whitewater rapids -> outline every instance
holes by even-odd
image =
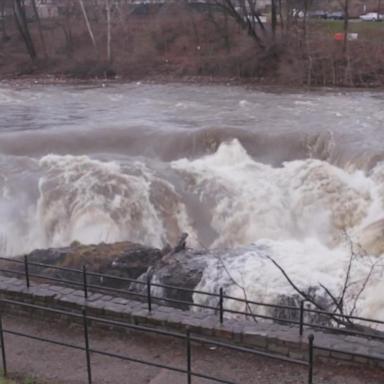
[[[384,163],[379,149],[367,154],[366,150],[343,152],[339,136],[330,129],[307,136],[284,132],[282,141],[250,128],[250,102],[242,99],[236,103],[237,110],[244,110],[248,120],[242,123],[239,116],[240,129],[204,127],[204,111],[193,120],[198,129],[185,127],[180,131],[165,130],[166,122],[157,130],[149,126],[156,120],[156,112],[151,118],[136,111],[133,125],[126,130],[120,126],[106,131],[87,122],[87,130],[76,131],[60,125],[54,129],[45,126],[17,127],[8,110],[25,111],[26,97],[8,89],[0,93],[2,112],[8,111],[0,129],[0,252],[10,257],[41,248],[65,246],[76,240],[86,244],[127,240],[158,247],[175,242],[182,231],[190,233],[190,247],[222,249],[221,257],[208,260],[198,289],[214,291],[224,285],[227,294],[242,297],[243,293],[234,280],[246,289],[248,298],[271,303],[284,295],[289,296],[295,293],[280,272],[270,261],[269,256],[280,264],[299,287],[305,290],[324,285],[336,296],[341,292],[352,248],[358,255],[354,260],[346,302],[350,309],[374,264],[374,270],[367,286],[358,298],[356,314],[384,320],[384,193]],[[192,115],[199,108],[190,101],[177,101],[168,95],[166,99],[177,110],[192,109]],[[317,102],[300,98],[292,106],[292,111],[313,109]],[[37,91],[37,99],[25,91],[38,104],[53,89]],[[126,93],[114,89],[112,103],[120,103]],[[81,127],[75,104],[70,104],[74,118],[66,117],[66,122],[74,120]],[[145,127],[137,128],[138,120],[147,118]],[[154,101],[142,98],[141,102],[157,107]],[[90,114],[97,103],[90,101]],[[384,118],[378,111],[377,120],[383,122]],[[220,104],[216,102],[214,107],[222,113]],[[88,106],[81,103],[81,114]],[[269,103],[272,94],[264,94]],[[198,294],[194,300],[203,301]],[[81,91],[73,93],[81,98]]]

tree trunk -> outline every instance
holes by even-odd
[[[223,37],[223,41],[227,52],[231,51],[230,50],[230,43],[228,20],[228,15],[225,11],[223,14],[223,18],[219,18],[219,20],[216,19],[214,14],[211,9],[209,9],[208,14],[208,19],[213,25],[218,34]],[[200,41],[196,24],[192,15],[194,33],[196,37],[195,41],[196,41],[195,45],[198,46],[200,45]]]
[[[4,41],[8,40],[8,36],[6,30],[5,13],[5,0],[3,0],[1,1],[0,10],[1,23],[2,35],[2,40]]]
[[[276,36],[277,17],[277,11],[276,0],[271,0],[271,21],[272,37],[274,41]]]
[[[256,44],[260,49],[265,50],[266,48],[264,40],[260,37],[255,25],[257,24],[264,35],[266,32],[265,28],[259,16],[256,12],[251,15],[250,16],[258,22],[255,24],[254,20],[250,20],[244,1],[239,2],[241,10],[240,11],[232,0],[214,0],[214,3],[230,16],[239,26],[247,32],[250,37],[254,40]]]
[[[313,62],[310,49],[308,35],[308,13],[310,5],[309,2],[311,0],[304,0],[304,17],[303,24],[304,22],[303,33],[303,38],[304,42],[305,52],[307,59],[308,65],[306,82],[308,86],[311,86],[312,82],[312,66]]]
[[[111,46],[111,13],[110,0],[106,0],[106,6],[107,26],[107,57],[108,63],[111,63],[112,59]]]
[[[280,21],[281,31],[283,31],[285,26],[284,20],[283,9],[282,0],[278,0],[279,16]]]
[[[46,45],[42,29],[41,21],[40,19],[36,5],[36,0],[32,0],[31,2],[38,26],[39,34],[41,43],[43,48],[44,54],[44,55],[46,58],[48,57]]]
[[[344,23],[343,28],[344,34],[343,53],[345,59],[347,58],[348,52],[348,42],[349,22],[349,0],[344,0]]]
[[[79,0],[79,2],[83,15],[87,28],[88,32],[95,50],[95,51],[98,56],[98,51],[94,34],[93,33],[91,25],[85,8],[83,0]]]
[[[72,58],[73,56],[73,41],[71,29],[69,24],[64,23],[62,26],[63,31],[65,38],[65,51],[67,55],[68,58]]]
[[[308,26],[308,9],[309,7],[308,0],[304,0],[304,9],[303,26],[303,38],[305,46],[307,43],[307,36],[308,30],[307,32]]]
[[[30,33],[27,21],[27,17],[26,17],[24,0],[14,0],[13,7],[15,19],[17,27],[24,42],[28,53],[31,59],[33,60],[37,58],[37,56],[33,41]]]

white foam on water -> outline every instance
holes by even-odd
[[[183,159],[172,163],[173,167],[189,181],[189,188],[199,195],[201,200],[211,206],[211,225],[219,234],[212,246],[240,247],[254,242],[256,248],[227,255],[228,268],[242,283],[251,298],[261,301],[273,301],[283,294],[293,294],[292,289],[279,270],[260,254],[266,252],[285,267],[289,276],[303,288],[318,287],[322,284],[326,286],[337,296],[342,285],[350,253],[350,249],[345,238],[346,233],[353,242],[358,240],[364,247],[359,258],[354,263],[352,280],[355,288],[348,291],[347,305],[352,305],[354,295],[358,293],[357,287],[362,284],[374,260],[384,253],[384,243],[380,235],[384,227],[382,223],[371,228],[372,223],[384,218],[381,165],[370,176],[360,171],[348,172],[323,161],[309,159],[289,162],[277,169],[254,161],[236,139],[221,145],[216,153],[196,160]],[[217,264],[214,260],[206,270],[199,289],[217,290],[217,286],[228,284],[228,275],[221,283],[217,276]],[[374,307],[384,308],[384,301],[377,292],[375,298],[362,295],[357,307],[361,313],[368,312]],[[383,266],[380,262],[368,284],[372,293],[383,275]],[[233,282],[228,289],[235,297],[244,294]]]
[[[280,239],[292,238],[300,239],[314,235],[327,245],[337,244],[340,230],[345,229],[358,230],[370,211],[370,206],[380,204],[375,182],[360,171],[349,173],[326,162],[311,159],[286,162],[280,169],[255,162],[236,139],[220,146],[216,153],[196,160],[183,159],[172,163],[172,167],[191,180],[189,188],[199,195],[202,202],[209,201],[212,207],[212,225],[220,234],[214,245],[235,246],[249,244],[261,238]],[[382,205],[378,215],[384,217]]]
[[[49,155],[42,158],[38,164],[41,175],[38,181],[38,201],[22,203],[20,196],[10,197],[4,178],[0,178],[0,211],[2,219],[0,223],[0,250],[4,255],[11,256],[29,252],[37,248],[68,246],[74,240],[85,244],[110,243],[127,240],[161,248],[168,241],[173,243],[183,230],[191,232],[191,239],[195,238],[182,202],[172,186],[164,180],[158,180],[151,172],[147,171],[144,164],[137,162],[125,167],[116,162],[107,162],[91,159],[86,156],[68,156]]]
[[[246,289],[250,299],[264,301],[276,301],[283,295],[292,295],[293,291],[280,272],[266,256],[272,257],[283,266],[294,282],[304,289],[326,285],[336,296],[341,289],[350,252],[345,233],[355,242],[359,242],[365,250],[354,262],[352,274],[353,289],[349,290],[346,305],[351,305],[373,262],[384,255],[384,241],[382,236],[384,225],[384,164],[379,164],[369,173],[341,169],[325,161],[310,159],[286,162],[279,168],[256,162],[246,151],[237,139],[220,144],[215,153],[196,159],[183,159],[162,165],[162,172],[158,172],[155,166],[139,161],[100,161],[86,156],[58,155],[43,156],[37,164],[39,175],[37,201],[25,202],[13,196],[5,173],[0,176],[0,210],[2,217],[0,228],[2,253],[10,255],[20,254],[38,248],[67,245],[76,240],[85,243],[111,242],[128,240],[159,247],[168,242],[173,243],[182,231],[191,233],[192,247],[200,242],[199,235],[206,228],[196,228],[189,214],[187,200],[183,200],[183,188],[196,198],[207,217],[203,221],[215,235],[209,247],[223,249],[223,260],[228,270]],[[382,316],[384,304],[379,288],[382,287],[383,263],[379,264],[356,306],[361,315]],[[214,291],[223,284],[231,295],[242,297],[242,292],[217,265],[217,259],[209,260],[199,288]],[[13,216],[22,207],[22,218]]]
[[[349,255],[346,246],[331,250],[312,238],[299,242],[295,240],[276,241],[268,240],[260,240],[250,246],[238,249],[235,253],[228,251],[220,259],[210,260],[197,289],[210,292],[217,292],[218,287],[224,287],[226,295],[245,299],[244,290],[247,299],[261,302],[278,303],[281,297],[293,296],[298,294],[277,267],[270,261],[269,257],[273,258],[285,271],[299,289],[306,292],[310,289],[316,288],[318,296],[327,296],[321,286],[323,284],[338,298],[342,290],[349,261]],[[383,278],[383,269],[379,267],[370,279],[369,286],[358,302],[357,312],[361,315],[381,318],[384,307],[384,299],[378,290],[382,286]],[[349,282],[351,286],[347,291],[345,298],[347,310],[351,310],[356,296],[365,282],[365,278],[369,272],[372,260],[365,258],[358,258],[353,263]],[[214,299],[203,295],[195,294],[194,299],[197,303],[215,305]],[[244,303],[227,300],[227,305],[232,309],[242,311],[246,310]],[[267,314],[269,307],[254,307],[256,313]]]
[[[85,243],[112,242],[124,239],[158,246],[162,245],[164,236],[163,227],[156,212],[149,199],[149,183],[144,179],[134,175],[123,174],[119,164],[115,162],[102,162],[83,156],[77,157],[48,155],[39,162],[44,171],[44,175],[40,181],[40,196],[37,213],[39,217],[39,221],[44,224],[44,233],[46,237],[46,242],[54,246],[63,245],[75,240]]]

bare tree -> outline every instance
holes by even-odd
[[[257,0],[211,0],[214,4],[220,8],[236,21],[237,24],[251,36],[259,48],[264,49],[267,47],[266,40],[267,35],[265,26],[262,22],[258,11]]]
[[[305,49],[305,53],[307,58],[308,65],[307,72],[307,85],[311,87],[312,79],[312,71],[313,61],[310,48],[309,46],[308,27],[308,13],[310,8],[312,4],[312,0],[303,0],[303,37]]]
[[[5,0],[0,0],[0,19],[2,34],[2,40],[5,41],[9,39],[6,28],[6,15],[7,1]]]
[[[277,9],[276,0],[271,0],[271,28],[273,40],[274,40],[276,36],[277,20]]]
[[[22,38],[24,42],[28,53],[32,60],[36,59],[37,55],[33,40],[32,39],[28,24],[26,13],[25,4],[24,0],[14,0],[13,5],[14,14],[17,27]]]
[[[40,18],[36,5],[36,0],[31,0],[31,2],[35,18],[37,22],[38,26],[39,33],[40,39],[43,49],[45,57],[48,57],[46,45],[42,29],[42,26]]]
[[[79,0],[79,2],[81,9],[86,25],[88,32],[95,50],[96,54],[98,54],[98,50],[95,37],[89,20],[88,16],[83,0]]]
[[[63,31],[65,39],[65,51],[68,57],[72,57],[74,49],[74,45],[71,20],[76,8],[74,1],[68,1],[64,4],[66,5],[62,7],[60,22],[59,23]]]
[[[231,44],[229,27],[228,14],[227,12],[223,12],[223,14],[218,15],[211,7],[208,10],[207,17],[210,23],[212,24],[219,35],[223,40],[225,47],[228,53],[231,48]],[[196,45],[199,45],[199,38],[198,29],[194,20],[192,15],[192,24],[195,36],[196,36]]]
[[[368,327],[354,323],[350,316],[354,315],[358,301],[367,286],[369,281],[378,267],[384,268],[381,258],[374,259],[371,263],[370,268],[367,274],[360,282],[360,287],[355,294],[350,294],[351,287],[356,286],[356,282],[351,282],[351,273],[355,262],[362,257],[369,257],[359,244],[353,243],[348,233],[344,232],[349,249],[349,258],[342,287],[338,295],[334,294],[323,284],[319,284],[334,306],[333,312],[331,312],[312,295],[311,292],[307,292],[297,286],[280,264],[270,256],[264,256],[273,263],[280,271],[292,288],[305,300],[312,304],[317,310],[329,312],[330,318],[337,324],[352,330],[356,330],[360,332],[365,332],[368,334],[375,334],[378,332]],[[346,306],[347,296],[349,296],[350,306],[349,312]]]
[[[105,0],[106,2],[106,8],[107,28],[107,57],[108,63],[111,63],[112,59],[111,46],[111,7],[110,0]]]
[[[343,30],[344,35],[343,50],[344,57],[346,58],[348,54],[348,43],[349,23],[349,10],[350,0],[339,0],[339,2],[343,10],[344,17]]]

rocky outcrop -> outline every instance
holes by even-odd
[[[45,280],[37,276],[47,276],[72,281],[80,284],[83,280],[82,265],[86,266],[87,272],[87,281],[89,285],[116,288],[128,291],[140,292],[146,294],[146,285],[138,284],[129,280],[122,280],[117,278],[145,281],[149,276],[153,283],[186,288],[188,290],[181,290],[169,287],[161,288],[154,285],[153,290],[156,296],[170,299],[167,304],[187,309],[192,301],[192,294],[188,289],[193,290],[200,281],[205,264],[206,251],[191,250],[186,247],[187,234],[183,234],[174,248],[168,245],[162,250],[129,242],[120,242],[112,244],[85,245],[75,242],[68,247],[41,249],[35,250],[27,255],[31,278],[37,280]],[[78,271],[65,271],[51,268],[44,265],[70,268]],[[24,270],[24,264],[19,264],[16,268],[12,262],[8,265],[13,269]],[[96,274],[103,274],[103,277]]]
[[[115,279],[96,276],[92,275],[92,272],[130,279],[136,279],[148,270],[148,268],[160,260],[162,256],[162,252],[160,249],[148,247],[142,245],[129,242],[119,242],[112,244],[84,245],[77,243],[73,243],[70,247],[42,249],[35,250],[28,255],[29,266],[29,270],[32,275],[36,274],[55,277],[75,281],[82,281],[82,273],[64,271],[40,266],[35,264],[46,264],[54,266],[70,268],[81,270],[82,266],[85,265],[89,273],[88,280],[89,284],[94,284],[119,288],[130,288],[131,282]]]
[[[176,252],[172,252],[165,256],[151,268],[145,276],[150,275],[152,283],[171,286],[159,289],[159,296],[169,299],[167,304],[186,309],[189,307],[188,303],[193,303],[193,293],[188,290],[193,290],[197,286],[201,279],[206,263],[208,251],[195,250],[186,248]],[[186,290],[177,289],[172,287],[182,287]]]
[[[140,299],[137,294],[139,292],[143,295],[141,299],[146,301],[147,287],[143,282],[150,278],[152,285],[152,291],[153,302],[158,302],[183,309],[189,309],[193,299],[193,290],[204,281],[203,274],[211,260],[219,260],[225,250],[196,250],[186,247],[187,234],[183,234],[175,247],[166,246],[163,250],[129,242],[121,242],[112,244],[84,245],[75,242],[68,247],[36,250],[27,255],[31,281],[46,282],[44,277],[53,277],[59,279],[54,284],[59,284],[64,280],[77,284],[77,288],[81,289],[83,281],[82,266],[87,266],[87,281],[90,291],[108,294],[106,287],[119,289],[115,294],[121,297]],[[298,309],[304,294],[309,297],[313,300],[318,304],[317,309],[333,310],[333,302],[319,288],[310,286],[301,294],[279,295],[275,303],[285,307],[268,307],[265,314],[271,316],[276,323],[299,322],[299,315]],[[334,326],[335,319],[320,312],[311,312],[307,311],[304,317],[304,322],[329,327]],[[351,331],[356,331],[370,335],[376,335],[376,331],[369,328],[354,324],[346,319],[338,319],[339,325]],[[228,271],[221,271],[229,276],[227,281],[215,281],[215,276],[208,275],[208,279],[217,287],[221,286],[225,291],[235,283]],[[197,303],[208,305],[214,309],[218,307],[218,297],[208,296],[204,300]],[[9,261],[3,270],[24,270],[24,264],[20,263],[16,265]],[[52,268],[53,266],[72,268],[68,271]],[[232,250],[235,255],[245,251],[240,249],[236,251]],[[14,276],[8,272],[2,272],[7,276]]]

